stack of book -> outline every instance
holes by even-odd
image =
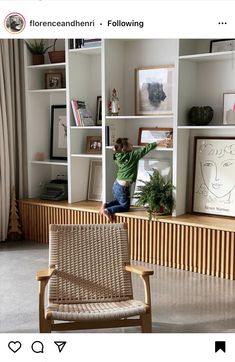
[[[95,126],[95,123],[93,119],[90,111],[86,102],[77,100],[78,99],[73,99],[72,101],[71,99],[71,104],[73,112],[75,122],[76,126],[84,127],[91,126]]]
[[[101,39],[96,38],[94,39],[81,39],[83,40],[82,47],[86,48],[93,47],[97,47],[101,46]]]
[[[69,39],[69,48],[72,49],[86,48],[95,47],[100,47],[101,45],[101,39],[97,38],[93,38],[95,39]]]

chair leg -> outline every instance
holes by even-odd
[[[152,333],[152,323],[151,314],[150,312],[146,312],[148,313],[144,314],[140,317],[141,323],[141,329],[142,333]]]
[[[40,323],[39,330],[40,328],[40,333],[51,333],[51,323],[53,323],[49,320],[43,319],[44,320],[40,320],[40,321],[39,325]]]

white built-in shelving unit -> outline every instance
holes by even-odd
[[[50,64],[46,57],[46,64],[35,66],[31,65],[31,56],[25,48],[25,59],[27,114],[28,152],[29,197],[39,197],[43,183],[63,173],[68,179],[69,203],[86,200],[89,180],[89,172],[91,160],[99,160],[102,164],[102,178],[103,200],[109,200],[112,196],[112,184],[116,176],[116,169],[113,160],[112,146],[105,144],[107,126],[113,129],[117,137],[128,137],[134,147],[138,147],[138,133],[140,127],[173,127],[173,147],[168,149],[160,148],[152,151],[144,157],[168,161],[172,169],[172,180],[175,186],[176,205],[173,215],[178,215],[191,211],[191,202],[194,162],[194,136],[230,136],[235,133],[235,126],[226,126],[222,124],[223,93],[235,93],[235,52],[210,53],[210,39],[127,39],[109,39],[101,41],[101,46],[93,48],[69,49],[67,40],[60,40],[60,47],[66,50],[66,63]],[[141,67],[160,66],[174,64],[173,101],[173,114],[157,116],[135,116],[135,69]],[[52,105],[64,105],[67,104],[67,160],[50,160],[50,110]],[[102,96],[102,126],[86,127],[76,127],[70,103],[73,98],[86,100],[95,120],[96,116],[97,96]],[[214,109],[214,117],[209,125],[200,127],[188,124],[188,112],[191,107],[209,105]],[[46,72],[62,72],[64,80],[63,86],[59,89],[45,89],[44,77]],[[102,154],[87,154],[86,149],[87,136],[102,136]],[[109,116],[108,103],[114,87],[120,100],[120,112],[118,116]],[[45,161],[35,161],[36,152],[45,152]]]
[[[25,72],[26,94],[27,126],[27,147],[28,169],[28,197],[36,197],[40,195],[43,185],[48,181],[60,175],[68,176],[68,162],[65,160],[50,160],[50,127],[51,119],[50,113],[52,105],[66,105],[66,88],[67,84],[65,75],[66,63],[61,63],[51,64],[47,55],[45,55],[45,64],[39,65],[32,65],[31,55],[25,45]],[[63,75],[63,83],[61,88],[57,89],[46,89],[45,84],[45,73],[57,73],[59,72]],[[57,40],[57,50],[65,49],[65,40]],[[38,161],[35,159],[38,152],[44,152],[44,161]],[[46,40],[48,45],[52,44],[52,40]]]
[[[131,143],[138,148],[138,136],[139,128],[144,127],[173,127],[176,123],[177,99],[177,66],[178,40],[136,39],[121,40],[117,39],[115,40],[106,40],[104,48],[104,67],[103,72],[105,76],[104,85],[105,83],[105,125],[115,128],[115,132],[118,137],[128,137]],[[135,113],[135,68],[166,65],[175,64],[174,95],[174,111],[172,115],[150,116],[137,116]],[[104,191],[107,199],[112,198],[112,184],[116,175],[116,169],[113,160],[113,152],[111,146],[105,148],[105,164],[109,166],[105,168],[104,185]],[[173,149],[159,149],[150,152],[145,158],[167,160],[170,164],[173,170],[175,168],[174,163]],[[113,88],[115,88],[120,102],[120,109],[119,116],[113,117],[109,116],[107,107]]]
[[[223,125],[223,93],[234,93],[235,89],[235,52],[233,51],[214,53],[209,53],[210,45],[210,39],[186,39],[179,41],[179,78],[178,101],[177,136],[177,178],[178,182],[176,204],[176,213],[179,214],[192,211],[191,199],[192,198],[194,160],[194,138],[198,136],[204,137],[235,136],[235,125]],[[207,126],[194,126],[189,124],[187,115],[190,108],[194,106],[205,106],[207,105],[211,106],[215,112],[212,120]]]

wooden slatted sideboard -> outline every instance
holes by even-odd
[[[129,212],[117,214],[115,222],[123,222],[127,223],[129,232],[130,252],[131,259],[180,269],[233,280],[235,279],[235,220],[231,218],[212,217],[187,214],[178,217],[162,216],[149,222],[146,212],[133,207]],[[106,223],[106,219],[98,214],[100,203],[87,201],[71,204],[64,202],[51,202],[34,199],[27,199],[19,201],[20,218],[25,239],[43,243],[48,243],[48,234],[49,224],[64,223],[62,224],[101,223]]]

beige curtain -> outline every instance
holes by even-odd
[[[0,241],[5,241],[7,236],[10,206],[11,189],[15,187],[17,199],[25,196],[27,192],[26,157],[26,137],[25,114],[25,101],[24,78],[23,53],[23,40],[0,40]]]

